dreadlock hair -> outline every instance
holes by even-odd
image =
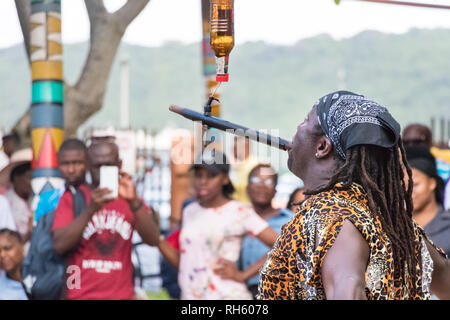
[[[372,216],[378,216],[381,221],[383,230],[389,239],[392,246],[394,263],[394,273],[395,279],[400,279],[410,298],[414,298],[418,291],[416,287],[417,273],[416,267],[418,260],[416,253],[421,244],[415,240],[415,231],[412,218],[412,172],[407,162],[405,150],[400,138],[397,145],[389,149],[371,145],[359,145],[349,148],[346,152],[346,158],[345,162],[336,155],[334,156],[340,159],[336,172],[327,185],[317,190],[307,190],[305,194],[316,194],[331,189],[335,184],[342,182],[344,186],[349,186],[354,182],[360,184],[364,189],[367,195],[369,209]],[[405,181],[404,167],[406,169],[408,180],[407,185]]]

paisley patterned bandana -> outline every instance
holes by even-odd
[[[386,148],[390,148],[396,145],[400,136],[400,126],[397,121],[393,118],[386,108],[380,105],[376,102],[365,98],[364,96],[347,91],[339,91],[329,94],[319,99],[316,103],[318,119],[320,125],[325,134],[332,142],[337,152],[342,159],[346,160],[346,150],[355,145],[374,145]]]

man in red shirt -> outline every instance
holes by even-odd
[[[73,195],[68,190],[64,193],[55,212],[53,227],[53,247],[59,254],[68,254],[68,262],[67,271],[69,275],[66,291],[66,299],[70,300],[113,299],[132,299],[134,295],[134,290],[132,273],[133,269],[131,258],[133,232],[135,228],[144,242],[155,247],[159,242],[159,228],[151,210],[138,198],[130,175],[120,171],[119,188],[119,195],[116,199],[107,196],[112,191],[107,188],[99,188],[101,166],[116,166],[120,168],[121,164],[117,145],[111,142],[101,141],[92,144],[88,150],[88,159],[92,181],[92,185],[88,186],[84,184],[79,187],[86,200],[86,208],[75,219],[73,209]],[[78,277],[75,281],[69,282],[74,277]]]

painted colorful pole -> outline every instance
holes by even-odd
[[[216,69],[215,54],[210,45],[210,0],[202,0],[202,25],[203,35],[202,42],[203,64],[203,71],[206,83],[206,101],[212,93],[214,93],[214,97],[220,100],[221,91],[218,88],[219,83],[215,81],[216,75]],[[212,108],[211,113],[212,116],[220,117],[220,105],[217,101],[213,101],[211,105]]]
[[[64,139],[63,108],[64,93],[61,30],[61,0],[30,0],[31,5],[30,29],[32,82],[31,115],[31,134],[33,154],[32,169],[32,184],[35,200],[44,192],[63,185],[63,180],[57,168],[57,152]]]

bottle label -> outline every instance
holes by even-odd
[[[216,74],[224,74],[228,73],[228,56],[224,57],[216,57]]]

